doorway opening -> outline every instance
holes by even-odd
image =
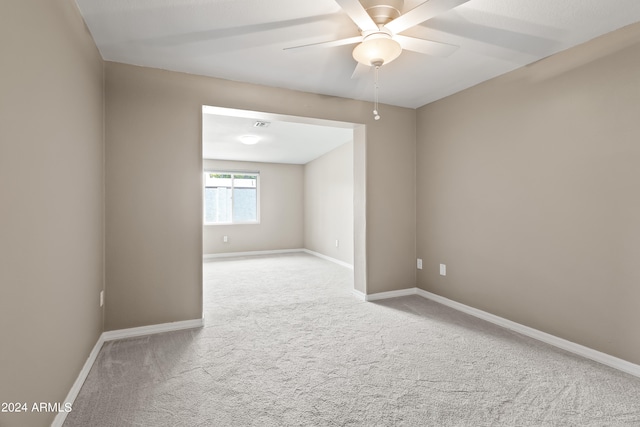
[[[352,123],[210,106],[203,106],[202,113],[203,228],[202,239],[202,254],[204,260],[212,258],[304,251],[353,269],[354,290],[366,294],[366,261],[365,228],[366,223],[365,148],[364,124]],[[244,204],[249,197],[252,208],[251,222],[233,221],[233,212],[241,212],[240,198]],[[246,187],[233,187],[232,181]]]

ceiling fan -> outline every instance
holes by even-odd
[[[358,43],[352,53],[354,58],[358,63],[351,78],[355,78],[366,72],[372,67],[378,68],[394,60],[405,50],[436,56],[447,56],[457,49],[457,46],[430,40],[420,39],[399,34],[410,28],[469,1],[470,0],[428,0],[402,15],[401,11],[405,0],[335,0],[357,26],[361,35],[343,39],[287,48],[285,49],[295,49],[313,47],[331,47],[354,44]]]

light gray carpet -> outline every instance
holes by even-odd
[[[375,303],[360,302],[351,295],[352,271],[304,253],[279,256],[218,260],[204,263],[206,328],[182,331],[106,343],[65,422],[65,426],[498,426],[640,426],[640,380],[484,322],[414,295]]]

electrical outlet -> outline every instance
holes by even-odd
[[[104,291],[103,289],[100,293],[100,307],[103,307],[104,305]]]
[[[440,264],[440,275],[442,276],[446,276],[446,265],[444,264]]]
[[[417,259],[417,269],[421,269],[423,268],[423,264],[422,259]]]
[[[335,242],[335,247],[338,248],[339,246],[339,240],[336,239]]]
[[[223,236],[223,241],[224,243],[228,243],[228,236],[224,235],[226,236]]]

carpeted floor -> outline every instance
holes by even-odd
[[[88,427],[113,426],[516,426],[640,426],[640,379],[570,354],[416,296],[404,297],[373,303],[362,302],[352,296],[352,271],[326,261],[303,253],[276,256],[216,260],[205,263],[205,328],[110,342],[105,344],[64,425]]]

